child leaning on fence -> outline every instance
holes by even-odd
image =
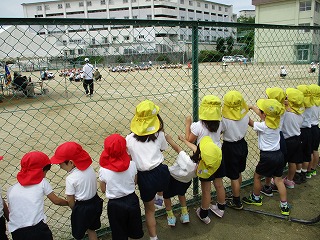
[[[0,185],[0,239],[7,240],[8,240],[8,238],[6,234],[6,219],[8,222],[9,218],[9,212],[8,207],[5,201],[2,196],[2,189]],[[0,161],[3,160],[3,156],[0,156]]]
[[[163,192],[164,201],[167,215],[167,221],[169,226],[175,226],[176,222],[176,218],[173,213],[172,208],[171,198],[178,195],[179,200],[181,207],[181,214],[180,219],[181,223],[189,223],[190,221],[185,194],[191,184],[193,178],[196,177],[195,171],[196,169],[196,164],[186,153],[182,148],[175,143],[170,135],[166,135],[166,140],[176,152],[178,155],[174,164],[168,168],[171,174],[168,189]],[[179,139],[183,141],[187,144],[192,144],[185,140],[182,136],[179,136]],[[196,145],[194,150],[196,152]]]
[[[260,99],[256,102],[258,107],[252,106],[248,108],[251,109],[259,116],[262,122],[255,122],[250,118],[249,125],[258,133],[258,146],[260,150],[260,159],[254,173],[254,180],[253,193],[242,199],[244,203],[258,206],[262,206],[262,199],[260,195],[261,185],[261,177],[274,177],[274,181],[278,189],[280,196],[280,206],[281,214],[285,215],[289,215],[290,210],[287,201],[287,193],[282,178],[284,166],[284,158],[280,148],[280,116],[283,111],[283,107],[276,99]]]
[[[142,238],[144,234],[143,232],[140,206],[138,197],[135,193],[135,188],[137,177],[137,169],[135,163],[131,161],[126,149],[126,140],[118,134],[112,134],[105,139],[104,144],[104,149],[100,156],[100,168],[99,172],[100,186],[102,192],[106,194],[107,199],[109,199],[107,209],[107,213],[112,234],[112,239],[122,240]]]
[[[68,206],[72,209],[71,220],[72,234],[75,239],[82,239],[87,231],[89,240],[97,240],[97,235],[95,231],[101,227],[100,217],[102,213],[103,201],[97,194],[97,181],[95,172],[91,165],[92,161],[90,156],[82,147],[82,146],[75,142],[66,142],[57,147],[54,155],[51,159],[51,164],[59,164],[61,169],[67,171],[68,175],[66,178],[66,188],[65,193],[67,196]]]
[[[57,197],[53,191],[51,186],[45,178],[46,174],[51,168],[51,164],[48,156],[41,152],[34,151],[28,153],[23,156],[20,163],[22,169],[18,172],[17,177],[18,182],[9,188],[7,192],[7,196],[9,211],[9,217],[8,228],[12,235],[13,240],[32,240],[36,239],[47,240],[53,240],[52,232],[51,231],[46,223],[46,217],[44,213],[44,201],[43,197],[47,196],[52,203],[62,206],[67,206],[68,202],[64,199]]]
[[[203,97],[199,109],[199,121],[193,123],[190,116],[186,118],[186,140],[192,143],[197,139],[197,145],[199,144],[203,137],[208,136],[211,138],[214,144],[221,148],[220,136],[221,132],[221,127],[220,120],[222,119],[221,112],[221,102],[219,98],[213,95],[208,95]],[[225,206],[225,190],[223,184],[222,178],[225,177],[225,168],[223,158],[220,166],[209,178],[200,178],[201,184],[202,194],[202,198],[201,207],[197,211],[197,215],[204,223],[209,224],[211,220],[208,215],[209,209],[217,216],[221,218],[224,214]],[[213,181],[214,186],[216,190],[217,196],[217,203],[214,205],[210,204],[211,198],[211,181]]]
[[[243,206],[240,197],[240,189],[242,181],[242,177],[241,173],[245,170],[246,166],[246,162],[248,153],[248,148],[247,143],[244,137],[245,137],[248,128],[249,120],[248,111],[248,107],[241,93],[237,91],[228,91],[224,96],[224,102],[222,110],[222,126],[223,138],[222,151],[223,157],[225,164],[226,175],[231,181],[232,195],[232,200],[228,200],[226,203],[229,207],[240,210]]]
[[[140,196],[144,204],[147,228],[149,233],[150,239],[154,240],[158,239],[156,231],[156,225],[154,199],[157,192],[161,192],[167,189],[170,178],[170,173],[167,165],[163,164],[164,158],[162,151],[168,147],[163,130],[163,122],[159,114],[159,107],[149,100],[146,100],[139,103],[136,108],[135,114],[131,122],[130,128],[132,133],[126,136],[128,153],[130,154],[132,159],[136,164],[138,171],[138,185],[140,192]]]

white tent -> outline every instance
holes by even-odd
[[[59,56],[60,52],[53,44],[49,42],[45,39],[21,27],[17,26],[7,26],[9,27],[4,27],[0,29],[0,59],[4,60],[11,59],[32,59],[52,57]]]

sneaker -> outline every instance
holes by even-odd
[[[272,190],[272,192],[278,192],[278,189],[276,185],[275,184],[271,184],[270,186]]]
[[[159,198],[157,200],[155,197],[154,202],[154,204],[157,210],[158,209],[163,209],[164,208],[163,203],[164,200]]]
[[[287,216],[289,216],[290,212],[290,207],[291,206],[287,205],[283,207],[282,208],[280,204],[280,206],[281,214]]]
[[[316,169],[312,169],[311,172],[312,176],[316,176],[317,174],[317,173]]]
[[[307,179],[310,179],[312,176],[312,172],[311,171],[307,171],[306,176]]]
[[[232,192],[228,192],[230,193],[226,193],[225,200],[233,200],[233,196]]]
[[[249,197],[244,197],[242,200],[244,203],[253,205],[258,206],[262,206],[262,199],[260,196],[259,200],[255,200],[253,194],[250,194]]]
[[[189,223],[190,221],[189,214],[187,213],[185,214],[181,214],[180,219],[180,220],[182,224]]]
[[[286,176],[284,179],[284,184],[287,188],[292,189],[296,186],[295,185],[294,181],[288,180]]]
[[[221,218],[222,218],[224,214],[224,210],[220,210],[217,205],[214,205],[210,204],[209,208],[211,211],[213,213],[217,216]]]
[[[167,219],[168,226],[173,226],[173,228],[176,224],[176,217],[173,216],[171,217],[168,216]]]
[[[306,172],[302,172],[299,174],[300,176],[301,183],[305,183],[307,181],[306,178]]]
[[[301,184],[302,182],[302,180],[300,174],[296,173],[295,174],[293,180],[295,183],[296,184]]]
[[[238,203],[236,203],[232,200],[226,200],[226,205],[231,208],[238,210],[239,210],[243,209],[243,205],[241,201]]]
[[[271,186],[264,185],[260,191],[261,193],[267,196],[272,197],[273,196],[273,192]]]
[[[199,219],[206,224],[209,224],[211,222],[211,218],[210,220],[209,216],[205,217],[206,218],[201,218],[200,215],[200,208],[201,207],[197,208],[196,213]]]

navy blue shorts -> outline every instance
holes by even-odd
[[[287,154],[283,157],[285,157],[285,163],[302,163],[302,142],[300,136],[295,136],[285,139],[287,148]]]
[[[216,179],[217,178],[222,178],[226,176],[225,165],[224,161],[224,157],[222,156],[221,164],[220,166],[215,173],[210,176],[210,177],[206,179],[202,178],[199,178],[200,181],[212,181]]]
[[[225,163],[225,167],[226,177],[230,178],[231,180],[235,180],[239,178],[241,173],[245,170],[246,166],[246,162],[248,153],[248,148],[247,143],[244,138],[240,140],[235,142],[231,142],[223,141],[222,147],[222,151],[223,157]]]
[[[153,169],[148,171],[138,171],[137,177],[138,187],[139,185],[140,196],[143,202],[148,202],[154,199],[155,196],[157,192],[161,192],[167,190],[169,184],[170,178],[170,173],[167,165],[163,164],[160,164],[160,165]]]
[[[260,151],[260,160],[256,168],[255,172],[260,175],[266,177],[282,177],[284,166],[284,158],[282,153],[279,149],[278,151]]]
[[[8,238],[6,234],[6,221],[3,215],[0,219],[0,239],[3,240],[8,240]],[[1,197],[0,200],[2,201]]]
[[[13,240],[53,240],[53,238],[52,233],[47,224],[42,221],[39,222],[39,223],[33,226],[26,227],[18,229],[11,233],[12,237]]]
[[[97,195],[94,196],[94,197],[88,200],[84,201],[76,201],[74,208],[72,210],[71,218],[72,234],[75,239],[82,239],[88,229],[92,230],[96,230],[100,228],[101,227],[101,223],[100,218],[102,213],[103,205],[103,200]]]
[[[112,239],[121,240],[128,240],[129,237],[133,239],[138,239],[142,238],[144,234],[142,226],[142,221],[139,200],[136,194],[132,193],[130,195],[115,199],[109,199],[108,203],[107,212],[111,230],[112,232]]]
[[[163,192],[163,196],[165,199],[169,199],[170,198],[178,195],[180,196],[184,196],[187,191],[187,190],[190,186],[192,182],[193,181],[191,181],[187,183],[181,182],[177,180],[171,176],[170,175],[170,180],[168,188]]]
[[[288,153],[287,152],[286,142],[282,131],[280,131],[280,149],[284,156]]]
[[[312,137],[311,128],[301,128],[301,133],[302,149],[303,158],[302,161],[305,162],[310,162],[311,160],[311,153],[313,152],[312,147]]]
[[[312,125],[311,129],[312,137],[312,150],[314,151],[318,151],[319,145],[319,139],[320,137],[319,130],[320,132],[319,127],[318,125]]]

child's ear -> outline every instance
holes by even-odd
[[[75,165],[72,159],[71,161],[70,159],[69,163],[73,166],[75,166]]]

